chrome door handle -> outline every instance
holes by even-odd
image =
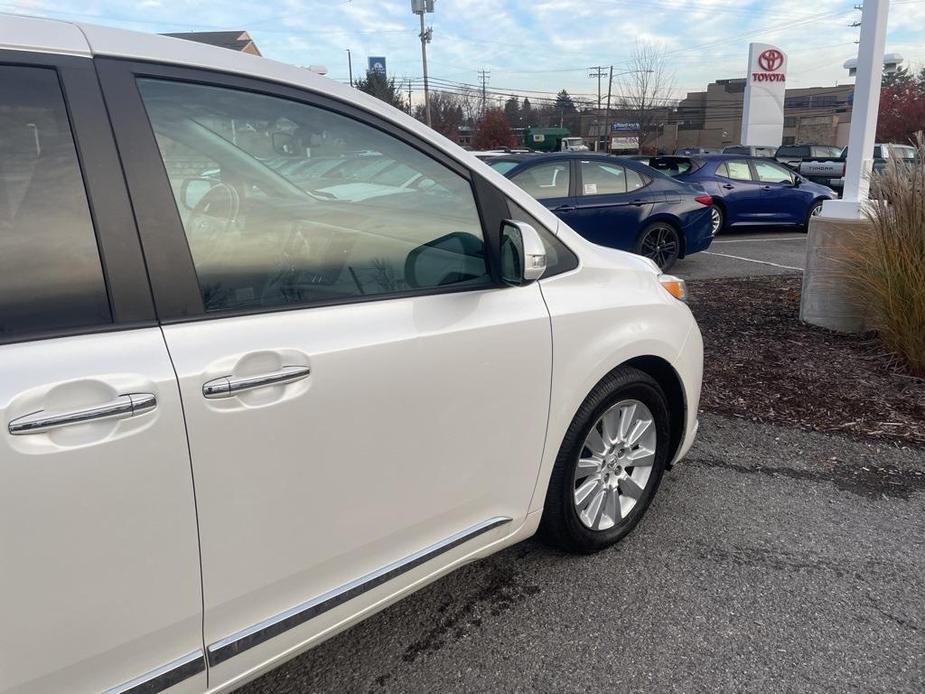
[[[202,391],[205,398],[210,399],[219,399],[232,397],[242,392],[259,388],[275,385],[281,385],[295,382],[307,378],[311,372],[310,367],[298,366],[285,366],[276,371],[260,375],[240,377],[226,376],[211,380],[202,385]]]
[[[157,405],[156,395],[147,393],[140,394],[126,394],[106,403],[88,408],[64,412],[48,412],[43,410],[12,420],[8,426],[9,434],[16,435],[37,434],[64,427],[95,421],[114,419],[123,419],[144,414],[153,411]]]

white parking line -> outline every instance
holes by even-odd
[[[762,243],[784,241],[797,241],[795,240],[805,241],[807,237],[804,234],[799,236],[762,238],[750,239],[732,239],[714,240],[712,245],[722,244],[743,243]]]
[[[759,260],[738,256],[728,254],[703,251],[702,254],[711,255],[724,257],[759,264],[771,266],[784,269],[788,269],[797,271],[804,272],[803,268],[788,266],[767,261]]]

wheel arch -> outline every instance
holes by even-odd
[[[643,220],[639,228],[633,247],[638,248],[643,235],[653,224],[661,222],[667,223],[674,228],[677,233],[680,245],[678,259],[682,259],[686,257],[687,247],[685,235],[682,222],[678,217],[668,213],[660,212],[651,215]]]
[[[632,358],[624,362],[612,371],[627,366],[636,368],[652,377],[659,385],[664,393],[668,402],[669,413],[670,447],[668,460],[673,461],[683,439],[687,417],[687,406],[685,394],[680,377],[672,365],[663,358],[652,355],[645,355]]]

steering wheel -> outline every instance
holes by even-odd
[[[236,222],[240,209],[240,196],[233,186],[219,181],[197,202],[190,213],[187,225],[192,236],[205,236],[220,232],[225,232]]]

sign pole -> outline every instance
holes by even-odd
[[[822,216],[845,219],[860,219],[863,211],[863,203],[868,199],[877,125],[881,86],[881,68],[884,56],[889,5],[889,0],[864,0],[855,88],[850,129],[843,195],[841,200],[831,200],[824,202]]]

